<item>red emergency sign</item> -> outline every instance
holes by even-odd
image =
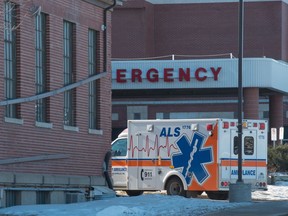
[[[140,83],[145,79],[152,83],[159,82],[159,79],[163,78],[164,83],[165,82],[174,82],[174,80],[177,80],[181,82],[184,81],[190,82],[192,78],[194,78],[198,81],[205,81],[208,77],[212,77],[214,81],[218,81],[218,77],[220,72],[222,68],[220,67],[216,67],[218,68],[211,67],[208,69],[201,67],[200,67],[193,71],[192,72],[190,68],[179,68],[175,70],[174,68],[164,68],[163,71],[159,71],[159,70],[155,68],[151,68],[147,70],[144,71],[138,68],[134,68],[130,70],[124,69],[116,69],[116,82],[119,83],[126,83],[128,79],[131,79],[131,82],[136,83]],[[207,76],[209,72],[210,76]]]

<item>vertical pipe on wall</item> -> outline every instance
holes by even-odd
[[[103,67],[103,71],[107,72],[107,12],[111,9],[116,6],[116,1],[118,0],[114,0],[113,4],[108,7],[104,9],[104,15],[103,19],[104,23],[103,29],[104,33],[104,44],[103,49],[104,47],[103,53],[104,51]]]

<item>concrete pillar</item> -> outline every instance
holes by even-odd
[[[251,194],[251,184],[246,184],[242,182],[237,182],[234,184],[230,184],[229,187],[229,202],[250,202],[252,201]]]
[[[244,119],[259,119],[259,88],[244,88],[243,91],[244,105],[243,103]]]
[[[269,122],[270,128],[277,128],[277,132],[278,130],[280,129],[278,128],[283,126],[284,115],[283,110],[283,95],[279,94],[275,95],[271,95],[269,98]]]

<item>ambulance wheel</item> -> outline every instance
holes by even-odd
[[[227,191],[208,191],[206,192],[209,199],[218,200],[227,200],[229,195],[229,192]]]
[[[175,195],[184,196],[186,195],[186,191],[185,191],[181,180],[177,177],[174,177],[170,179],[169,180],[166,185],[166,190],[168,195]]]
[[[144,191],[138,190],[130,190],[126,191],[127,195],[130,196],[137,196],[142,195]]]

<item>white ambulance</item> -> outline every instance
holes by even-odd
[[[139,195],[146,191],[166,190],[168,195],[180,195],[188,197],[195,197],[205,191],[210,199],[227,199],[229,194],[229,183],[235,183],[238,178],[238,135],[237,128],[238,120],[232,119],[198,119],[170,120],[128,120],[128,128],[120,134],[118,138],[112,142],[112,178],[114,189],[126,191],[128,195],[133,196]],[[252,190],[267,190],[267,121],[263,120],[243,120],[242,149],[242,177],[244,182],[251,184]]]

